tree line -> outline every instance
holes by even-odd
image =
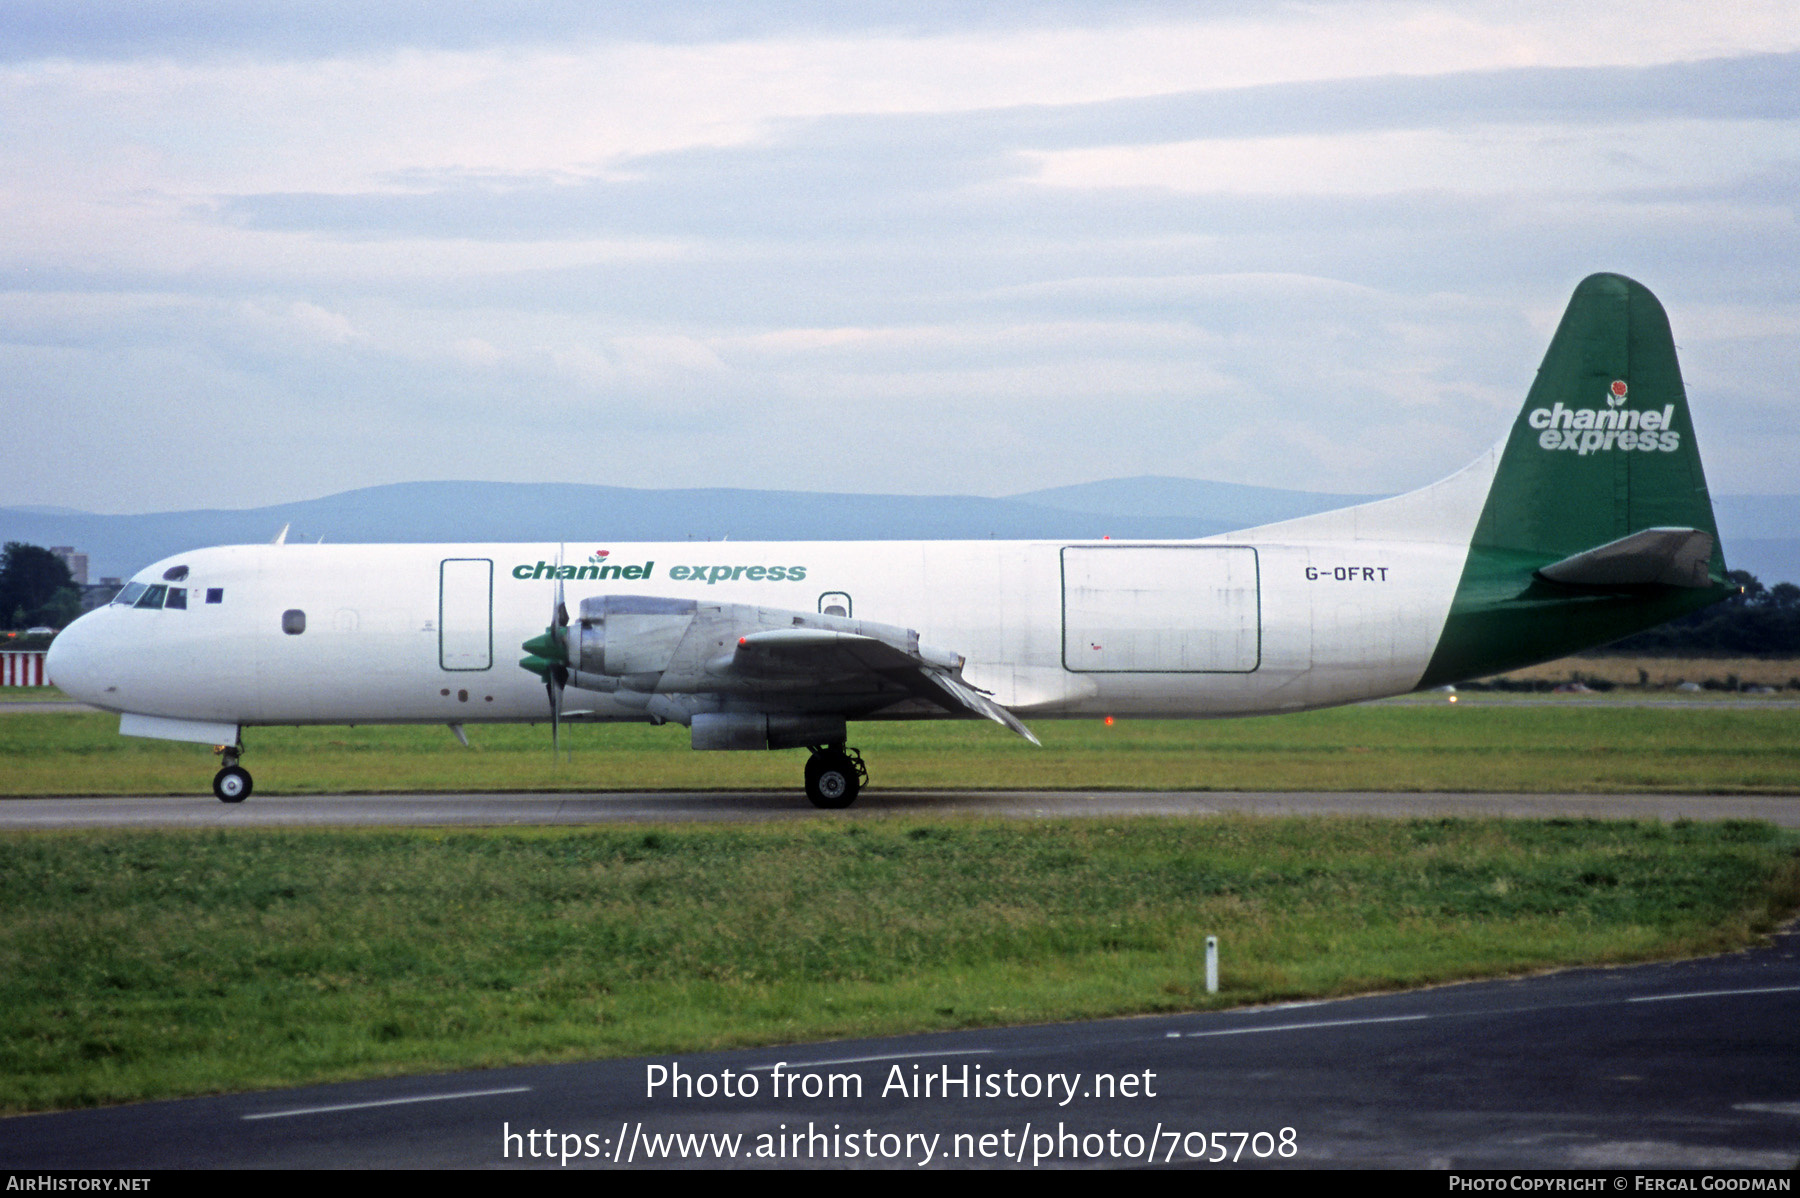
[[[82,613],[81,593],[64,561],[48,549],[19,542],[7,542],[0,554],[0,618],[8,629],[23,629],[39,625],[61,629]]]
[[[1800,586],[1786,581],[1767,588],[1749,571],[1730,570],[1727,575],[1741,590],[1726,600],[1607,645],[1606,653],[1652,656],[1800,657]]]

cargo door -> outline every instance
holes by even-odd
[[[1250,546],[1070,546],[1062,549],[1064,666],[1074,672],[1136,673],[1253,672],[1259,667],[1261,652],[1259,566],[1256,550]]]

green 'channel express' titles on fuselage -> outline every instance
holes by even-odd
[[[520,580],[648,580],[654,577],[655,560],[629,565],[614,563],[559,566],[541,560],[535,563],[523,563],[513,567],[512,576]],[[667,570],[667,578],[672,581],[699,581],[711,585],[728,581],[804,581],[808,567],[800,565],[704,565],[674,565]]]

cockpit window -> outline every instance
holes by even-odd
[[[208,604],[217,604],[222,603],[223,595],[223,588],[207,588],[205,602]]]
[[[164,610],[174,609],[185,610],[187,606],[187,590],[183,588],[170,587],[167,593],[164,603]]]
[[[137,608],[148,609],[158,609],[162,607],[165,594],[168,589],[165,585],[157,584],[148,587],[132,606]]]
[[[113,605],[122,605],[129,606],[135,604],[136,600],[145,592],[146,588],[145,584],[133,582],[126,585],[113,601]]]
[[[166,570],[162,577],[167,582],[175,582],[185,580],[190,572],[187,565],[177,565]]]

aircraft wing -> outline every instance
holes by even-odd
[[[840,678],[862,672],[885,679],[953,713],[976,715],[1003,725],[1035,745],[1042,744],[1015,716],[960,677],[963,658],[934,652],[916,645],[917,634],[906,630],[914,645],[909,651],[871,636],[819,628],[793,627],[749,634],[740,638],[731,669],[749,675],[801,673]]]
[[[863,716],[910,701],[927,704],[953,714],[991,719],[1037,745],[1040,741],[1012,714],[962,677],[963,655],[923,645],[916,630],[869,621],[759,606],[646,596],[610,595],[586,598],[569,632],[570,685],[625,695],[635,693],[683,699],[677,706],[659,705],[658,710],[701,710],[694,701],[719,702],[730,709]]]

